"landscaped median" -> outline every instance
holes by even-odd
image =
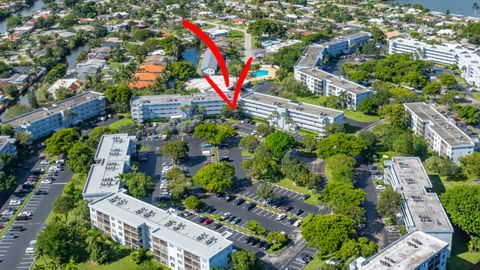
[[[36,184],[33,190],[28,194],[23,202],[15,212],[11,219],[9,221],[5,226],[0,233],[0,238],[4,236],[8,231],[15,221],[18,216],[23,210],[35,192],[41,184],[44,179],[46,174],[44,173],[39,179],[39,180]],[[47,172],[49,167],[47,167],[45,171],[46,172]]]

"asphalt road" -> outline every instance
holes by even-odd
[[[19,236],[16,240],[0,240],[0,258],[4,261],[0,263],[0,269],[29,269],[33,263],[34,260],[33,255],[29,255],[25,254],[26,248],[30,246],[30,241],[36,239],[38,232],[44,227],[44,223],[52,208],[52,206],[57,197],[62,193],[65,186],[69,181],[74,173],[68,170],[64,170],[56,178],[57,180],[51,184],[41,184],[41,189],[49,190],[47,195],[33,195],[30,200],[26,205],[24,211],[30,211],[33,215],[31,219],[24,221],[15,221],[14,225],[20,225],[26,228],[26,230],[22,232],[13,232]]]

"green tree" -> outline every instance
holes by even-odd
[[[460,167],[451,161],[445,159],[437,156],[432,156],[424,161],[424,166],[429,173],[434,173],[447,178],[445,179],[449,181],[454,180],[464,180],[464,174]]]
[[[319,255],[324,255],[331,254],[338,251],[341,247],[343,243],[347,241],[355,234],[355,230],[353,220],[349,217],[342,215],[335,214],[331,215],[313,215],[311,214],[304,219],[304,222],[301,228],[301,232],[303,237],[311,247],[315,247],[319,249]]]
[[[265,238],[265,240],[272,244],[272,250],[276,250],[283,246],[284,245],[289,241],[288,237],[283,233],[279,231],[270,231]]]
[[[115,256],[115,249],[114,245],[110,239],[104,235],[98,230],[92,227],[87,233],[86,242],[87,247],[86,248],[89,254],[89,259],[97,263],[101,264],[106,263],[112,260]]]
[[[311,134],[306,134],[302,139],[301,143],[306,150],[310,152],[312,152],[316,150],[316,145],[317,147],[318,142],[315,135]]]
[[[60,64],[58,64],[55,66],[45,75],[44,82],[48,83],[52,83],[57,80],[62,78],[65,74],[67,70],[67,65],[62,63]]]
[[[264,144],[267,148],[268,149],[272,151],[273,155],[273,157],[279,159],[283,157],[285,155],[286,151],[295,147],[297,143],[294,137],[284,132],[279,131],[275,131],[269,135],[265,138]]]
[[[178,199],[180,199],[191,190],[193,186],[192,179],[188,177],[187,178],[185,174],[179,167],[175,167],[167,173],[167,177],[170,181],[170,182],[167,187],[167,188],[170,192],[173,198]]]
[[[359,155],[362,151],[366,149],[366,144],[364,140],[351,134],[339,133],[327,137],[321,140],[318,145],[317,150],[317,155],[322,158],[327,158],[336,154],[345,154],[354,156]]]
[[[261,223],[255,220],[249,220],[246,225],[246,228],[250,231],[258,235],[262,235],[268,230],[260,224]]]
[[[362,112],[368,115],[377,115],[378,111],[378,106],[375,98],[366,98],[359,104],[358,109]]]
[[[138,248],[140,249],[135,249],[134,251],[130,253],[130,257],[132,261],[133,262],[138,265],[145,261],[149,258],[147,251],[148,250],[146,250],[142,248]]]
[[[444,73],[437,76],[437,78],[443,86],[447,88],[448,89],[453,89],[457,88],[458,83],[454,75],[448,73]]]
[[[76,144],[80,137],[77,129],[73,128],[68,128],[66,129],[61,129],[57,131],[49,138],[45,142],[46,147],[46,151],[49,155],[53,156],[58,155],[65,154]]]
[[[348,156],[344,154],[337,154],[326,159],[326,166],[327,170],[331,172],[331,181],[336,182],[352,183],[354,175],[354,171],[356,164],[356,160],[352,157]]]
[[[325,136],[329,136],[338,133],[345,133],[345,129],[343,125],[339,123],[333,122],[335,123],[330,123],[325,126]]]
[[[277,179],[282,175],[280,170],[280,166],[277,159],[272,159],[273,152],[263,145],[259,145],[255,150],[251,159],[243,161],[241,165],[244,170],[253,178],[266,179],[272,180]]]
[[[219,145],[229,138],[233,137],[237,135],[237,132],[233,126],[229,124],[222,124],[218,126],[217,127],[217,132],[215,137],[211,140],[209,142],[214,145]]]
[[[252,135],[247,135],[240,140],[239,145],[240,147],[244,147],[245,148],[250,152],[252,152],[260,143],[256,136]]]
[[[172,64],[172,68],[171,73],[173,79],[181,81],[187,81],[187,80],[196,76],[196,69],[194,65],[192,63],[184,61],[180,61]]]
[[[392,105],[387,105],[380,108],[379,111],[379,115],[383,118],[384,118],[387,123],[396,126],[400,126],[400,127],[404,126],[406,114],[404,108],[402,104],[390,104]]]
[[[149,38],[153,37],[155,34],[154,32],[149,29],[137,29],[139,30],[135,30],[132,35],[132,38],[138,41],[144,41],[148,39]]]
[[[73,197],[69,195],[60,195],[55,201],[52,208],[53,212],[60,214],[64,216],[66,220],[70,211],[75,207],[75,201]]]
[[[209,164],[201,169],[195,174],[193,179],[195,184],[201,186],[206,190],[210,192],[219,192],[226,191],[231,188],[233,182],[232,180],[234,176],[234,167],[228,163],[224,162],[220,163]]]
[[[256,194],[261,198],[266,200],[267,199],[272,198],[276,195],[275,194],[272,184],[271,184],[267,182],[263,182],[259,184],[256,190]]]
[[[104,93],[108,103],[111,104],[113,109],[118,112],[127,112],[129,109],[130,100],[132,96],[132,92],[131,91],[128,87],[127,85],[118,85],[114,86],[110,86],[105,88]]]
[[[259,270],[263,269],[262,263],[257,258],[252,252],[240,250],[235,252],[231,255],[231,257],[232,265],[234,270]]]
[[[207,141],[214,140],[216,136],[218,133],[218,129],[216,124],[211,122],[206,122],[208,123],[202,123],[200,124],[195,128],[194,135],[196,137]]]
[[[71,149],[68,150],[68,156],[67,165],[69,169],[76,173],[86,173],[90,170],[90,166],[93,164],[93,160],[95,152],[92,148],[81,142],[78,142],[73,145]]]
[[[475,152],[470,155],[464,156],[460,158],[459,159],[460,162],[462,167],[471,179],[472,178],[479,178],[480,176],[480,165],[479,167],[480,161],[480,153],[476,152]]]
[[[480,23],[478,22],[474,23],[473,23],[467,26],[463,32],[463,36],[467,38],[470,42],[476,44],[480,44]]]
[[[147,196],[151,195],[155,188],[155,184],[151,178],[151,177],[139,172],[134,172],[130,173],[124,173],[120,175],[120,179],[126,186],[128,190],[129,194],[136,198],[143,198]]]
[[[399,210],[403,202],[403,198],[402,195],[395,191],[391,186],[387,186],[385,190],[380,193],[377,203],[376,208],[378,212],[382,217],[389,218],[395,221],[395,217]]]
[[[183,141],[178,140],[176,141],[168,141],[164,143],[160,149],[160,152],[162,155],[171,157],[173,159],[174,163],[177,163],[179,159],[180,159],[187,156],[189,149],[188,144]]]
[[[446,192],[441,195],[441,202],[453,223],[468,234],[473,235],[480,235],[480,186],[470,185],[472,186],[461,185],[446,190]]]
[[[197,210],[202,203],[196,196],[192,195],[191,195],[186,198],[185,197],[184,204],[185,208],[189,209],[190,210]]]
[[[469,105],[465,106],[461,106],[461,107],[457,109],[457,113],[458,117],[459,117],[468,124],[475,125],[479,123],[480,122],[479,115],[479,111],[478,107]]]
[[[89,136],[86,142],[87,145],[91,147],[96,147],[99,142],[101,137],[106,134],[111,134],[116,132],[116,130],[108,126],[97,126],[88,134]]]
[[[15,130],[12,125],[8,124],[2,124],[4,125],[0,125],[0,135],[4,136],[8,136],[13,137],[15,134]]]
[[[332,182],[327,184],[322,193],[322,198],[325,203],[334,210],[335,214],[340,214],[351,217],[354,221],[356,225],[364,221],[365,217],[365,211],[362,205],[366,197],[366,195],[364,191],[360,189],[356,189],[353,185],[349,183],[336,182]]]
[[[368,241],[368,239],[364,237],[360,237],[357,244],[360,250],[360,254],[365,258],[368,258],[372,256],[378,252],[378,248],[377,244],[373,241]]]
[[[426,84],[426,85],[423,89],[423,93],[429,96],[435,96],[439,94],[440,94],[442,85],[438,82],[430,82]]]
[[[354,239],[350,239],[350,240],[345,241],[342,245],[339,251],[338,250],[338,255],[342,261],[345,261],[352,257],[353,257],[357,258],[359,254],[359,249],[357,243]]]

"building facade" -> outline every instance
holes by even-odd
[[[343,54],[349,53],[353,47],[360,45],[371,38],[371,33],[360,32],[349,35],[338,37],[321,44],[315,44],[307,47],[304,52],[304,55],[298,59],[294,67],[294,76],[296,80],[306,85],[311,92],[323,96],[338,96],[345,107],[356,110],[361,102],[366,98],[372,95],[372,91],[368,88],[327,72],[320,69],[324,64],[325,59]]]
[[[421,102],[416,102],[414,103],[405,103],[404,106],[406,111],[409,115],[409,124],[415,134],[426,139],[433,150],[439,154],[457,163],[459,158],[463,156],[472,154],[475,148],[475,144],[472,139],[453,123],[444,116],[431,105]]]
[[[425,170],[419,157],[393,157],[392,160],[386,160],[384,163],[385,167],[384,172],[384,181],[391,185],[393,189],[402,195],[404,201],[401,209],[405,226],[408,232],[421,231],[438,238],[449,244],[450,248],[452,244],[453,228],[445,211],[444,210],[436,193],[431,191],[433,187],[428,175]]]
[[[306,129],[323,135],[326,124],[337,123],[343,125],[344,119],[343,112],[336,110],[313,105],[296,102],[286,99],[258,93],[246,93],[239,98],[239,104],[243,113],[253,117],[259,117],[284,130]],[[225,103],[215,92],[208,92],[184,96],[176,95],[142,96],[143,97],[133,97],[131,101],[131,110],[132,116],[135,121],[142,122],[155,119],[166,118],[175,118],[190,117],[201,110],[207,115],[219,115]],[[232,99],[234,93],[225,91],[225,93],[229,99]]]
[[[343,125],[344,121],[344,115],[342,111],[327,108],[298,102],[278,97],[253,92],[242,96],[239,101],[242,107],[242,112],[253,117],[257,117],[267,120],[270,124],[278,127],[284,130],[288,130],[293,131],[299,129],[304,129],[315,132],[322,136],[325,134],[325,126],[328,124],[338,123]]]
[[[95,157],[95,164],[92,165],[87,177],[87,180],[82,195],[85,200],[94,201],[110,194],[118,192],[121,187],[120,182],[119,175],[129,171],[130,165],[131,157],[136,151],[136,144],[135,137],[127,134],[111,134],[102,136],[98,145]]]
[[[31,112],[18,116],[3,123],[12,125],[15,129],[17,133],[22,132],[29,132],[32,136],[32,140],[36,140],[47,136],[60,129],[70,127],[97,116],[105,114],[105,99],[104,94],[88,91],[76,96],[66,99],[54,104],[49,108],[41,108]]]
[[[312,68],[310,69],[296,69],[294,75],[296,80],[307,86],[310,91],[316,94],[324,96],[337,96],[342,104],[348,108],[356,110],[361,102],[372,95],[372,91],[366,87],[345,79],[326,72],[316,68]]]
[[[449,252],[449,244],[439,239],[420,231],[416,231],[405,235],[375,255],[367,259],[361,257],[350,263],[349,270],[387,270],[391,269],[412,270],[446,270],[447,259]]]
[[[164,118],[180,118],[189,117],[200,111],[204,112],[207,115],[217,115],[221,113],[222,108],[226,105],[222,98],[214,92],[209,92],[207,93],[198,93],[184,96],[180,95],[167,95],[145,96],[132,97],[130,104],[132,117],[135,121],[140,122]],[[233,93],[229,93],[225,93],[230,99],[233,97]]]
[[[402,53],[408,53],[413,54],[417,59],[430,60],[439,63],[449,65],[456,65],[462,72],[461,76],[469,83],[479,86],[480,84],[480,57],[475,50],[469,49],[457,44],[433,45],[414,40],[400,38],[391,40],[389,44],[389,54]]]

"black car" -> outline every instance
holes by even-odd
[[[197,223],[203,223],[204,222],[206,218],[202,217],[198,217],[200,218],[197,218],[196,222],[197,220]]]
[[[295,215],[299,216],[303,213],[305,212],[301,209],[297,209],[295,212]]]
[[[253,238],[250,243],[253,247],[254,246],[258,243],[259,240],[257,238]]]
[[[213,229],[216,230],[221,229],[219,228],[223,227],[223,225],[219,223],[215,223],[213,226]]]
[[[250,244],[254,238],[250,236],[247,237],[243,240],[248,244]]]
[[[238,217],[231,215],[233,216],[231,216],[227,219],[229,223],[230,222],[234,222],[232,221],[234,220]]]
[[[219,156],[219,162],[223,162],[224,161],[229,162],[230,160],[228,156]]]
[[[13,231],[23,231],[26,229],[22,226],[18,225],[15,225],[11,227],[10,230]]]
[[[292,225],[298,220],[295,218],[289,218],[289,220],[288,220],[290,225]]]
[[[17,216],[16,220],[27,220],[30,218],[27,216],[21,215],[23,216]]]
[[[238,206],[245,202],[246,201],[242,198],[237,198],[236,202],[235,200],[235,205]]]
[[[256,205],[256,204],[252,202],[248,202],[250,203],[245,204],[245,208],[249,211],[253,209]]]
[[[235,200],[235,196],[230,194],[228,194],[225,196],[225,200],[228,202],[233,200],[234,198]]]
[[[35,195],[46,195],[49,193],[45,190],[36,190],[35,193]]]
[[[303,200],[307,200],[310,196],[309,194],[303,194],[303,197],[302,195]]]

